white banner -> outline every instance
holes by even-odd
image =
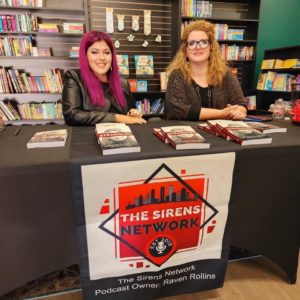
[[[146,272],[156,272],[172,267],[201,260],[214,259],[220,259],[225,225],[226,225],[235,157],[234,153],[215,154],[155,159],[81,166],[86,228],[89,272],[90,280],[95,280],[112,277],[119,277]],[[173,274],[166,273],[152,280],[153,284],[157,284],[156,288],[175,284]],[[179,268],[178,273],[190,272],[187,280],[201,279],[197,274],[192,275],[194,270],[192,263],[187,270]],[[125,288],[134,289],[134,284],[141,284],[150,278],[136,278]],[[120,281],[120,287],[117,293],[122,292],[122,281]],[[213,279],[216,274],[205,274]],[[106,294],[100,290],[94,294]],[[186,280],[182,275],[178,280]]]

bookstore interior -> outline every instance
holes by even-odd
[[[299,201],[300,187],[297,181],[300,159],[300,39],[295,35],[290,41],[288,19],[275,35],[270,24],[278,11],[272,0],[214,0],[210,1],[188,0],[138,0],[134,1],[98,0],[0,0],[0,199],[0,231],[4,245],[0,246],[0,299],[26,299],[80,289],[84,299],[153,299],[205,291],[223,287],[228,260],[264,256],[278,265],[285,273],[283,279],[292,286],[296,286],[299,254]],[[202,19],[214,23],[214,33],[223,59],[242,88],[248,113],[243,120],[216,119],[201,121],[168,120],[165,106],[168,81],[167,68],[181,46],[182,33],[189,24]],[[93,126],[69,126],[64,117],[62,96],[66,71],[79,69],[80,43],[84,34],[91,31],[105,32],[111,37],[115,50],[119,74],[127,83],[137,111],[147,122],[143,126],[101,121]],[[300,2],[289,0],[284,9],[299,11]],[[42,278],[49,280],[47,291],[32,286],[42,282]],[[65,281],[60,285],[57,277]]]

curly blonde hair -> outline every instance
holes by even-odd
[[[217,41],[214,34],[214,25],[208,21],[200,20],[190,23],[184,30],[181,40],[181,45],[176,55],[169,65],[167,69],[167,73],[170,74],[175,70],[180,69],[183,73],[185,79],[189,82],[192,81],[190,64],[186,61],[186,44],[189,36],[192,31],[202,31],[206,33],[210,42],[210,53],[208,65],[208,83],[214,86],[221,83],[228,69],[226,63],[222,57],[218,42]]]

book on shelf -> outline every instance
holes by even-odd
[[[277,59],[275,60],[274,69],[278,69],[283,68],[284,62],[285,61],[281,59]]]
[[[172,145],[176,150],[195,149],[206,149],[210,148],[210,144],[206,141],[202,135],[197,132],[190,126],[179,125],[177,126],[169,126],[161,127],[161,131],[166,137],[169,141],[170,145]]]
[[[160,84],[160,89],[161,91],[165,91],[167,88],[167,80],[168,82],[167,73],[165,72],[159,72]]]
[[[276,59],[264,59],[262,62],[261,68],[262,70],[265,69],[272,69],[274,68],[275,60]]]
[[[32,47],[32,56],[37,57],[48,57],[52,56],[51,53],[51,52],[50,48],[42,47],[34,47],[36,46]]]
[[[117,63],[119,71],[119,74],[125,76],[129,76],[129,58],[128,54],[123,54],[121,55],[117,55]]]
[[[140,152],[141,148],[131,130],[130,127],[123,123],[98,123],[95,130],[97,139],[100,146],[102,150],[102,155],[118,154],[136,152]]]
[[[137,80],[137,92],[147,92],[147,80]]]
[[[276,126],[278,125],[269,124],[258,122],[247,122],[248,125],[257,130],[263,133],[267,133],[265,134],[272,133],[282,133],[287,132],[287,128]]]
[[[272,71],[268,71],[266,77],[265,83],[264,90],[269,90],[270,92],[273,88],[273,83],[276,77],[277,73]]]
[[[67,130],[65,129],[61,129],[59,130],[54,130],[48,131],[36,132],[33,136],[27,143],[27,148],[31,149],[32,148],[38,148],[59,147],[64,147],[67,139]]]
[[[153,55],[139,55],[135,54],[134,56],[135,66],[136,75],[139,76],[141,75],[152,76],[154,75],[154,60]]]
[[[256,110],[256,95],[248,95],[250,96],[245,96],[246,104],[248,110]]]
[[[131,92],[137,92],[137,79],[127,79],[130,89]]]

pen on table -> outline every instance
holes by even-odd
[[[16,136],[20,133],[21,129],[22,128],[18,128],[14,133],[14,136]]]

